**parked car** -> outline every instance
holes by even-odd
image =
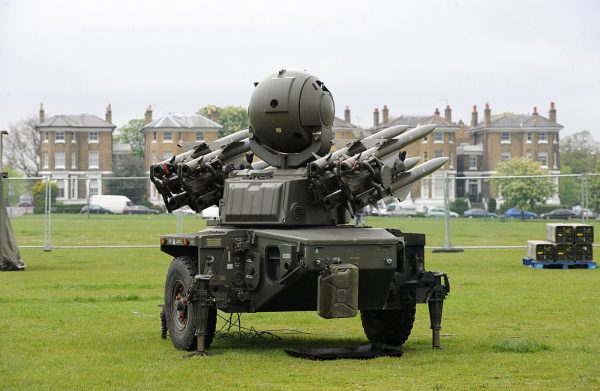
[[[417,215],[416,208],[412,203],[404,203],[399,202],[395,203],[388,204],[386,211],[391,216],[406,216],[411,217]]]
[[[108,209],[102,207],[98,205],[92,204],[88,205],[86,205],[82,208],[80,213],[103,214],[112,214],[113,212]]]
[[[379,205],[366,205],[362,210],[363,214],[367,216],[384,216],[389,217],[390,215],[385,208],[386,207],[379,207]]]
[[[29,207],[33,206],[32,199],[32,197],[28,195],[21,195],[19,198],[19,206],[22,207]]]
[[[588,218],[592,219],[596,217],[596,214],[591,210],[587,209],[583,209],[573,210],[572,208],[572,210],[575,214],[577,218]]]
[[[143,205],[130,205],[132,206],[128,206],[123,209],[123,214],[157,214],[161,213],[159,211],[155,209],[149,208]]]
[[[512,218],[519,219],[523,217],[525,219],[533,219],[538,217],[537,213],[532,212],[528,211],[523,211],[523,215],[520,209],[516,208],[511,208],[506,211],[502,215],[501,217],[506,218]]]
[[[441,207],[431,207],[433,208],[429,208],[425,214],[425,217],[445,217],[445,209]],[[449,211],[449,217],[459,217],[459,214],[453,211]]]
[[[477,208],[471,208],[473,209],[469,209],[463,213],[463,216],[469,218],[495,218],[497,217],[496,213],[486,211],[485,209]]]
[[[539,218],[544,219],[570,219],[577,218],[577,215],[575,213],[568,209],[555,209],[551,211],[540,215]]]

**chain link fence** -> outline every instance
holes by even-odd
[[[188,232],[200,229],[205,226],[201,216],[186,208],[167,215],[162,202],[147,177],[132,177],[122,178],[82,175],[75,177],[63,177],[9,178],[4,180],[4,197],[9,217],[14,226],[20,228],[17,240],[20,247],[41,248],[48,251],[57,248],[101,247],[106,248],[129,248],[158,247],[158,237],[161,233]],[[441,176],[432,176],[414,185],[419,191],[418,197],[410,198],[400,204],[410,204],[407,210],[415,212],[409,216],[426,217],[436,209],[444,212],[436,214],[440,225],[443,220],[444,244],[428,248],[451,249],[455,245],[464,248],[520,248],[526,245],[505,245],[499,236],[496,243],[487,243],[481,246],[463,246],[453,240],[453,228],[458,220],[449,216],[454,212],[462,218],[468,209],[479,209],[488,213],[481,218],[520,221],[521,215],[507,214],[508,206],[497,179],[535,181],[543,178],[551,181],[556,191],[544,202],[526,211],[536,213],[538,218],[554,209],[571,209],[576,213],[568,218],[574,221],[596,223],[600,209],[600,174],[564,174],[520,177],[507,177],[473,176],[469,177]],[[114,205],[105,200],[96,205],[95,201],[109,195],[119,195],[132,205]],[[428,193],[427,188],[435,190]],[[147,224],[151,218],[153,224]],[[475,214],[472,218],[481,217]]]

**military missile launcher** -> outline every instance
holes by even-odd
[[[446,273],[426,271],[424,261],[425,235],[418,233],[406,233],[396,229],[355,227],[349,224],[353,215],[367,205],[373,204],[387,196],[405,198],[414,182],[440,168],[448,158],[437,158],[418,164],[418,158],[407,158],[403,148],[432,132],[434,127],[429,125],[409,130],[404,125],[388,128],[331,152],[334,103],[331,93],[317,77],[303,72],[281,70],[256,85],[249,104],[249,128],[209,144],[201,144],[189,151],[150,167],[151,180],[162,196],[167,210],[172,211],[186,205],[198,212],[212,205],[219,205],[220,218],[213,226],[196,233],[160,236],[161,250],[174,257],[166,277],[164,311],[169,335],[176,348],[203,352],[210,347],[215,333],[216,310],[231,313],[290,311],[315,311],[324,318],[355,317],[359,311],[366,336],[371,343],[401,345],[408,339],[414,322],[416,303],[428,303],[434,347],[438,347],[443,301],[450,289]]]

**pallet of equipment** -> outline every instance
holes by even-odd
[[[546,224],[547,240],[554,243],[562,243],[573,244],[575,239],[574,238],[574,226],[571,224],[564,224],[550,223]]]
[[[538,261],[528,258],[523,258],[523,265],[526,266],[537,269],[596,269],[597,267],[596,262],[590,261],[556,261],[552,262],[548,261]]]
[[[530,240],[527,242],[528,248],[528,258],[531,259],[541,261],[555,261],[555,249],[556,245],[550,241]]]

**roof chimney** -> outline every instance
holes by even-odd
[[[376,108],[374,109],[373,118],[373,123],[374,127],[378,127],[380,125],[379,122],[379,112],[378,108]]]
[[[538,116],[536,115],[538,115],[537,108],[536,106],[533,107],[533,111],[532,115]]]
[[[389,111],[386,104],[383,108],[382,111],[382,122],[383,124],[387,124],[389,121]]]
[[[346,108],[344,112],[344,121],[349,124],[351,123],[351,114],[350,110],[348,106],[346,106]]]
[[[445,109],[445,118],[447,121],[451,123],[452,121],[452,110],[448,104]]]
[[[556,113],[555,104],[554,102],[550,102],[549,119],[551,121],[556,123]]]
[[[484,111],[485,122],[487,126],[491,124],[491,110],[489,106],[489,103],[486,103],[486,107]]]
[[[107,108],[106,106],[106,111],[105,118],[106,122],[107,122],[112,125],[112,113],[111,104],[108,104]]]
[[[39,122],[40,124],[44,122],[45,120],[45,112],[43,107],[43,103],[40,103],[39,118]]]
[[[478,123],[478,117],[477,106],[473,104],[473,108],[471,122],[471,127],[476,127]]]
[[[153,116],[153,112],[152,107],[153,106],[149,105],[145,113],[144,125],[148,124],[153,121],[152,116]]]

